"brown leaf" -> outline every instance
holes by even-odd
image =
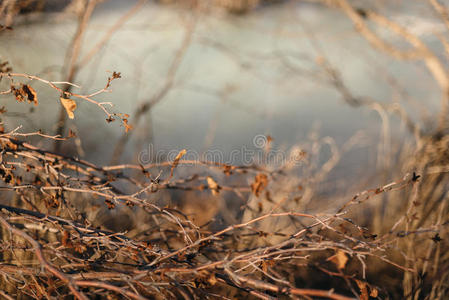
[[[11,85],[11,91],[14,95],[16,99],[18,102],[22,102],[24,101],[24,97],[25,95],[23,89],[21,88],[18,89]]]
[[[13,28],[9,26],[7,26],[0,24],[0,31],[7,30],[13,30]]]
[[[68,138],[73,138],[77,136],[75,132],[71,129],[69,129]]]
[[[262,261],[262,270],[265,272],[267,272],[268,268],[267,263],[264,261]]]
[[[368,290],[367,285],[367,283],[363,281],[355,279],[356,282],[360,290],[360,300],[369,300]]]
[[[223,167],[224,171],[222,172],[228,176],[232,174],[232,171],[233,167],[229,165],[226,165]]]
[[[70,239],[70,235],[69,232],[64,230],[61,242],[62,242],[62,245],[66,247],[71,248],[73,245]]]
[[[76,252],[80,253],[84,253],[87,249],[87,247],[83,244],[79,243],[75,245],[74,248]]]
[[[348,258],[345,252],[341,250],[337,250],[337,253],[334,255],[328,258],[327,261],[330,261],[334,263],[339,270],[343,270],[345,267],[348,260]]]
[[[30,86],[25,84],[23,84],[22,87],[23,92],[25,93],[27,97],[29,102],[31,103],[32,102],[36,105],[38,105],[38,100],[36,91]]]
[[[218,281],[215,276],[216,275],[212,273],[208,279],[208,283],[213,286],[218,282]]]
[[[105,202],[110,210],[115,208],[116,205],[111,200],[107,199],[106,198]]]
[[[115,72],[114,70],[112,77],[112,78],[116,79],[121,78],[121,72]]]
[[[27,98],[28,102],[33,103],[36,105],[38,104],[37,95],[37,94],[34,89],[30,86],[25,84],[22,84],[20,88],[16,88],[15,86],[11,85],[11,91],[14,95],[16,99],[18,102],[22,102],[26,100]]]
[[[371,286],[370,297],[377,298],[378,296],[378,290],[376,288],[372,287]]]
[[[181,158],[186,154],[187,151],[188,150],[184,149],[180,151],[175,158],[172,165],[170,177],[172,177],[174,172],[174,170],[177,166],[178,165]]]
[[[60,97],[60,100],[67,113],[67,114],[70,119],[74,119],[74,111],[77,107],[76,103],[75,101],[71,99],[67,99],[62,97]]]
[[[0,62],[0,71],[1,73],[5,73],[12,72],[12,69],[9,65],[8,67],[9,62],[7,61],[3,62]],[[0,32],[1,30],[1,24],[0,26]]]
[[[255,180],[255,181],[252,185],[251,183],[251,188],[252,192],[256,195],[257,198],[259,196],[260,192],[262,192],[268,184],[268,179],[267,175],[261,173],[261,174],[256,175]]]

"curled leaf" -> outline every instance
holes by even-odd
[[[77,106],[75,101],[71,99],[67,99],[62,97],[60,97],[60,100],[67,113],[67,114],[70,119],[74,119],[74,111],[77,107]]]
[[[212,177],[209,176],[205,179],[207,179],[208,186],[214,196],[218,195],[220,187],[217,183]]]
[[[5,73],[12,72],[12,69],[9,65],[8,67],[9,62],[8,61],[2,62],[0,60],[0,71],[1,73]],[[0,30],[1,32],[1,28],[2,28],[0,24]]]
[[[25,96],[24,92],[22,88],[16,88],[15,86],[11,85],[11,91],[15,97],[18,102],[23,102],[25,100],[24,96]]]
[[[112,78],[116,79],[121,78],[121,72],[116,72],[114,71],[112,75]]]
[[[22,87],[22,89],[24,93],[27,97],[28,98],[28,102],[32,102],[36,105],[38,105],[38,100],[36,91],[30,86],[25,84],[23,84]]]
[[[35,103],[33,104],[38,105],[37,94],[34,89],[30,86],[26,84],[22,84],[20,88],[18,88],[13,85],[11,85],[11,91],[12,93],[15,97],[18,102],[22,102],[26,100],[30,103]]]

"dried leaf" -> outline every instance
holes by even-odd
[[[116,72],[114,71],[112,75],[112,78],[116,79],[121,78],[121,72]]]
[[[360,300],[369,300],[368,290],[367,285],[367,283],[363,281],[355,279],[356,282],[360,290]]]
[[[262,269],[265,273],[266,272],[268,271],[268,267],[266,262],[264,261],[262,261]]]
[[[228,165],[225,165],[224,168],[224,172],[223,170],[224,174],[226,174],[228,176],[232,174],[232,168],[233,170],[232,166]]]
[[[7,30],[13,30],[13,28],[9,26],[7,26],[0,24],[0,31]]]
[[[17,88],[13,85],[11,85],[11,91],[15,97],[18,102],[22,102],[26,100],[27,98],[28,102],[33,103],[36,105],[38,104],[37,95],[37,94],[34,89],[30,86],[25,84],[22,84],[20,88]]]
[[[87,249],[87,247],[83,244],[79,243],[77,244],[76,244],[74,248],[76,252],[80,253],[84,253]]]
[[[261,173],[261,174],[256,175],[255,180],[255,181],[251,186],[252,191],[256,196],[257,197],[259,196],[260,192],[262,192],[268,184],[268,179],[267,175]]]
[[[217,183],[212,177],[208,176],[207,179],[208,186],[212,193],[212,195],[217,196],[219,192],[220,187]]]
[[[439,233],[436,233],[431,239],[436,243],[437,243],[441,241],[442,241],[442,239],[439,235]]]
[[[25,100],[24,96],[25,96],[23,89],[21,88],[18,89],[11,85],[11,91],[14,95],[17,101],[19,102],[23,102]]]
[[[213,286],[218,282],[218,281],[215,276],[215,274],[211,273],[209,278],[208,279],[208,283]]]
[[[32,102],[35,104],[33,105],[38,105],[38,100],[36,91],[30,86],[28,85],[23,84],[22,87],[23,92],[25,93],[27,97],[29,102],[31,103]]]
[[[327,261],[330,261],[334,263],[339,270],[343,270],[345,267],[348,260],[348,258],[345,252],[341,250],[338,250],[336,254],[328,258]]]
[[[109,88],[113,80],[116,79],[121,78],[121,74],[120,72],[116,72],[114,71],[111,78],[110,76],[108,79],[108,81],[106,85],[106,89]]]
[[[73,247],[73,245],[70,239],[70,236],[69,232],[64,230],[61,242],[62,242],[62,245],[69,248]]]
[[[8,67],[9,62],[7,61],[3,62],[0,62],[0,71],[1,73],[5,73],[12,72],[12,69],[9,65]],[[1,30],[1,24],[0,26],[0,32]],[[1,76],[0,78],[1,80]]]
[[[107,199],[106,198],[105,202],[107,205],[109,210],[114,209],[116,205],[111,200]]]
[[[73,138],[77,136],[75,132],[71,129],[69,129],[68,138]]]
[[[175,158],[172,165],[170,177],[172,177],[174,172],[174,170],[177,166],[178,165],[181,158],[186,154],[187,151],[188,150],[184,149],[180,151]]]
[[[67,113],[67,114],[70,119],[74,119],[74,113],[73,113],[77,106],[75,101],[71,99],[67,99],[62,97],[60,97],[60,100]]]

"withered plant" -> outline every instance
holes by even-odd
[[[374,46],[396,58],[423,60],[442,92],[441,109],[434,128],[423,130],[400,106],[353,95],[331,63],[322,55],[317,63],[325,76],[349,105],[369,107],[381,114],[391,113],[399,115],[415,139],[398,153],[385,153],[382,176],[388,179],[381,185],[367,189],[347,199],[338,198],[332,205],[312,205],[318,198],[317,189],[341,158],[358,140],[357,134],[339,149],[331,138],[317,138],[308,145],[290,151],[295,165],[287,163],[275,167],[261,164],[235,165],[212,161],[185,159],[186,150],[180,151],[174,159],[148,164],[119,163],[124,146],[132,132],[131,119],[137,127],[139,117],[161,100],[173,84],[173,78],[191,40],[195,22],[188,24],[185,37],[172,61],[163,88],[132,116],[114,111],[111,103],[95,100],[98,95],[106,93],[121,76],[121,72],[112,72],[102,89],[85,94],[75,92],[77,70],[97,52],[117,27],[113,27],[87,56],[79,57],[80,41],[95,4],[80,12],[79,27],[68,56],[67,80],[56,82],[34,75],[14,72],[14,66],[0,61],[1,98],[0,167],[0,295],[6,299],[97,299],[175,299],[285,298],[306,299],[445,299],[449,293],[448,227],[449,223],[448,155],[449,139],[447,122],[449,81],[443,62],[416,37],[400,26],[373,12],[354,8],[346,0],[326,1],[340,9],[354,22],[356,30]],[[76,109],[81,100],[105,113],[105,127],[120,123],[123,134],[110,165],[99,165],[62,152],[58,144],[84,138],[70,130],[65,135],[65,118],[84,118]],[[24,105],[39,105],[40,90],[44,85],[54,90],[53,99],[62,111],[56,134],[45,133],[37,128],[34,132],[23,132],[22,127],[12,128],[1,115],[8,113],[8,102],[17,101]],[[386,43],[367,26],[367,19],[404,37],[414,48],[404,52]],[[331,156],[327,162],[320,164],[313,159],[325,145],[330,148]],[[429,1],[447,25],[447,9],[433,0]],[[192,211],[188,201],[197,199],[211,201]],[[176,203],[169,198],[176,193],[183,201]],[[268,152],[272,138],[266,136],[265,144]],[[294,177],[298,168],[302,170],[303,177]]]

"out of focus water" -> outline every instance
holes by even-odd
[[[352,23],[340,12],[317,4],[291,2],[258,9],[245,16],[235,16],[223,13],[199,14],[193,35],[169,93],[142,119],[126,149],[122,161],[136,160],[137,154],[151,145],[156,149],[173,150],[185,148],[200,152],[209,149],[218,149],[226,153],[244,146],[254,149],[253,140],[256,135],[267,134],[274,138],[274,147],[285,149],[308,140],[314,131],[320,137],[331,136],[340,146],[361,129],[365,133],[364,145],[346,155],[339,169],[347,174],[360,174],[361,169],[375,165],[382,123],[378,114],[369,107],[353,107],[347,104],[331,84],[317,63],[324,57],[339,71],[347,86],[357,96],[369,96],[382,102],[398,102],[418,120],[424,107],[432,113],[438,112],[439,90],[422,63],[400,62],[375,51],[354,31]],[[84,66],[74,81],[83,87],[79,92],[88,93],[102,88],[111,71],[120,71],[123,78],[112,83],[112,93],[103,94],[96,99],[114,103],[114,110],[132,115],[139,105],[157,93],[163,85],[171,62],[185,35],[186,22],[191,21],[191,13],[185,9],[149,3],[113,35],[105,47],[88,65]],[[10,32],[2,32],[0,36],[0,59],[9,61],[16,72],[22,72],[60,81],[66,51],[76,27],[76,20],[49,14],[46,21],[34,22],[16,27]],[[108,163],[119,137],[123,131],[118,122],[106,124],[104,114],[93,105],[79,101],[75,119],[68,126],[79,131],[86,157],[100,163]],[[435,20],[427,18],[427,12],[418,1],[406,11],[400,8],[406,4],[391,5],[387,15],[404,25],[424,39],[441,56],[444,52],[433,32],[441,31]],[[8,117],[8,124],[24,124],[24,130],[39,128],[51,133],[58,118],[59,95],[35,82],[34,87],[39,91],[40,105],[25,119],[18,115]],[[99,7],[93,17],[84,40],[83,53],[87,52],[123,14],[133,5],[133,1],[113,1]],[[391,117],[392,142],[401,140],[406,133],[400,130],[399,119]],[[30,106],[26,104],[5,103],[7,98],[1,97],[1,104],[9,107],[9,112],[28,113]],[[238,156],[235,163],[240,163]]]

